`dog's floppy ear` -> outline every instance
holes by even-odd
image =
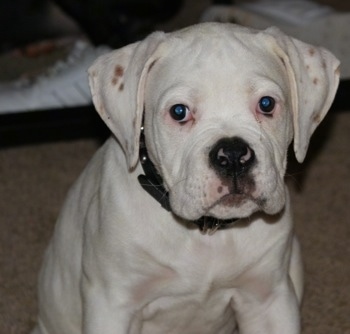
[[[129,168],[132,169],[137,164],[138,160],[139,138],[142,121],[144,104],[144,92],[145,80],[150,67],[154,61],[154,56],[158,46],[164,39],[165,34],[161,32],[155,32],[142,41],[129,45],[105,55],[99,57],[88,70],[89,76],[89,81],[93,102],[98,113],[118,140],[126,155]]]
[[[340,73],[339,68],[339,61],[330,52],[323,48],[310,45],[288,36],[283,33],[276,28],[269,28],[265,32],[274,37],[274,50],[280,58],[286,68],[291,88],[291,92],[294,134],[294,149],[297,160],[301,162],[304,160],[308,147],[311,136],[316,128],[326,115],[333,101],[338,86]]]

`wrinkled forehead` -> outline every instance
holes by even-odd
[[[179,34],[170,37],[163,47],[162,56],[157,62],[156,76],[166,77],[171,81],[201,83],[203,79],[213,78],[213,84],[215,85],[221,82],[229,83],[233,85],[248,84],[256,77],[263,77],[271,80],[283,86],[285,79],[285,72],[281,60],[275,55],[262,35],[248,31],[215,31]]]

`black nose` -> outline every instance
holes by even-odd
[[[221,174],[219,175],[227,176],[236,177],[241,175],[247,172],[253,164],[255,160],[255,153],[243,139],[236,137],[230,138],[224,138],[219,140],[210,151],[209,156],[210,163],[215,170]]]

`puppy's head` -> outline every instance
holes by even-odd
[[[179,216],[192,221],[206,215],[222,219],[245,217],[259,210],[273,215],[282,209],[285,201],[284,178],[288,147],[294,138],[294,150],[298,160],[303,162],[311,135],[326,114],[334,97],[339,79],[339,62],[326,50],[308,45],[287,36],[276,29],[270,29],[261,32],[228,24],[207,23],[194,26],[171,34],[155,33],[143,41],[126,47],[99,58],[89,71],[92,94],[96,108],[123,148],[130,168],[134,168],[138,161],[138,151],[140,128],[144,111],[146,144],[151,159],[164,180],[164,185],[169,192],[171,209]]]

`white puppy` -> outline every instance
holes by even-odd
[[[50,334],[167,334],[171,333],[182,334],[295,334],[300,333],[299,306],[302,294],[302,270],[298,244],[294,236],[288,192],[284,183],[288,147],[294,138],[294,150],[298,160],[303,162],[311,135],[326,114],[333,100],[339,80],[339,62],[326,50],[308,45],[287,36],[275,29],[257,31],[229,24],[206,23],[168,34],[157,32],[142,41],[100,57],[89,70],[93,99],[97,110],[114,135],[100,149],[70,191],[60,216],[41,271],[39,289],[40,308],[38,325],[33,333]],[[143,120],[145,130],[140,136]]]

